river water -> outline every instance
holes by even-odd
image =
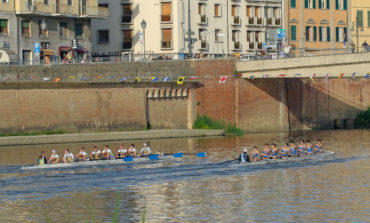
[[[81,146],[85,146],[89,152],[95,143],[101,148],[105,143],[116,150],[120,143],[141,145],[142,141],[87,143],[82,144],[0,147],[0,222],[112,222],[116,215],[118,222],[141,222],[144,216],[146,222],[369,222],[370,216],[370,131],[362,130],[343,130],[341,131],[315,131],[266,133],[250,134],[240,137],[193,138],[177,139],[161,139],[148,141],[152,150],[166,153],[181,152],[192,153],[206,151],[208,156],[206,160],[187,159],[174,162],[152,162],[144,164],[130,164],[98,167],[43,170],[20,170],[20,166],[33,164],[38,153],[43,149],[49,155],[52,148],[56,148],[60,155],[65,147],[70,147],[75,154]],[[261,146],[266,142],[281,145],[289,139],[300,140],[301,138],[314,140],[321,138],[326,149],[336,152],[336,159],[331,161],[270,165],[255,167],[236,167],[228,164],[216,165],[213,164],[234,158],[242,146]]]

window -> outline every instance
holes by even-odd
[[[327,40],[327,28],[329,27],[319,27],[319,41],[322,42],[328,41]]]
[[[49,5],[49,0],[43,0],[44,4],[45,5]]]
[[[293,25],[291,27],[291,39],[292,41],[296,41],[296,27],[297,26]]]
[[[72,5],[72,0],[67,0],[67,5],[70,6]]]
[[[361,10],[357,10],[356,17],[356,21],[358,17],[358,26],[363,27],[363,11]]]
[[[172,48],[172,29],[170,28],[164,28],[166,29],[162,29],[162,43],[161,47],[164,48]]]
[[[21,21],[21,30],[22,36],[24,36],[29,37],[30,35],[30,30],[29,25],[30,27],[30,22],[25,20]]]
[[[60,38],[64,39],[67,38],[68,38],[68,24],[64,22],[60,22]]]
[[[336,42],[347,42],[347,28],[345,27],[336,27]]]
[[[213,15],[217,16],[221,16],[221,5],[219,4],[215,4],[214,6],[215,14]]]
[[[99,30],[98,33],[98,43],[108,43],[109,41],[109,30]]]
[[[290,7],[292,8],[296,8],[296,0],[290,0]]]
[[[198,6],[198,14],[201,15],[205,15],[205,3],[199,3]]]
[[[76,39],[77,38],[82,39],[83,37],[83,24],[79,23],[76,23],[75,30]]]
[[[199,29],[199,40],[204,40],[205,36],[206,29]]]
[[[132,47],[132,30],[123,30],[123,43],[122,48],[128,50],[126,49],[131,49]]]
[[[319,8],[320,9],[329,9],[330,7],[329,8],[330,2],[330,0],[318,0]]]
[[[221,33],[221,30],[219,29],[215,29],[215,42],[220,42],[221,40],[221,35],[220,37]]]
[[[123,14],[122,17],[122,23],[131,23],[132,19],[132,4],[123,4],[122,7]]]
[[[314,9],[316,8],[316,0],[305,0],[305,8],[309,8]]]
[[[306,26],[306,41],[317,41],[317,27],[315,26]]]
[[[162,2],[161,5],[161,21],[164,22],[171,22],[171,13],[172,15],[171,6],[171,2]]]
[[[45,38],[48,36],[48,30],[47,25],[46,25],[46,29],[44,31],[42,28],[42,21],[39,21],[39,36]],[[45,20],[46,24],[48,23],[46,21]]]
[[[2,3],[8,3],[8,0],[2,0]]]
[[[239,31],[237,30],[232,30],[232,41],[236,42],[239,41]]]
[[[0,19],[0,34],[3,35],[7,35],[8,33],[8,20],[6,19]]]
[[[239,16],[239,7],[236,5],[232,5],[232,16],[234,17]]]
[[[336,4],[336,9],[339,10],[347,10],[347,0],[335,0]]]
[[[370,27],[370,11],[367,12],[368,16],[368,27]]]

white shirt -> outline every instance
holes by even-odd
[[[53,153],[50,157],[51,158],[59,158],[59,155],[57,154],[54,155]]]
[[[118,153],[127,153],[127,149],[123,148],[124,149],[118,149]]]
[[[96,150],[92,151],[91,155],[92,154],[95,155],[96,154],[100,154],[102,152],[100,150],[94,151]]]
[[[136,148],[130,148],[129,147],[128,152],[136,152]]]
[[[84,156],[87,156],[87,153],[85,151],[81,152],[82,151],[78,152]]]
[[[145,153],[149,155],[151,151],[150,148],[151,147],[146,146],[148,147],[143,147],[140,152],[141,154],[145,154]]]
[[[67,154],[64,154],[64,159],[68,159],[69,156],[72,160],[74,159],[74,155],[71,153]]]

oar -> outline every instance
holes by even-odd
[[[235,158],[237,159],[225,161],[221,163],[215,164],[218,165],[219,165],[231,162],[238,160],[238,158]]]
[[[206,158],[206,152],[201,152],[193,154],[191,153],[186,153],[178,152],[180,153],[168,154],[162,154],[165,155],[173,155],[175,159],[176,158],[182,158],[184,154],[185,155],[195,155],[199,158]]]

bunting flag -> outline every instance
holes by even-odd
[[[352,75],[352,79],[354,79],[357,73],[355,71]]]
[[[169,78],[171,77],[167,76],[163,78],[163,82],[167,82],[171,79]]]
[[[157,77],[153,77],[151,78],[153,82],[156,82],[160,79]]]
[[[22,76],[21,75],[17,75],[17,79],[22,79]]]
[[[128,81],[127,80],[127,78],[125,77],[123,77],[119,80],[122,82]]]
[[[49,81],[50,79],[50,77],[44,77],[43,80],[45,81]]]
[[[285,74],[279,74],[279,77],[285,77],[287,75]]]
[[[340,73],[342,74],[339,74],[338,80],[342,79],[342,78],[344,75],[344,73]]]
[[[62,80],[60,79],[62,78],[58,77],[54,79],[54,82],[58,82]]]
[[[235,73],[234,76],[234,78],[238,78],[242,75],[239,73]]]
[[[313,75],[312,73],[311,79],[314,80],[314,78],[315,78],[317,74],[315,72]]]
[[[325,76],[325,81],[328,82],[329,73],[328,72]]]
[[[370,76],[370,71],[368,74],[367,72],[366,78],[367,80]]]
[[[183,83],[185,79],[185,77],[182,76],[178,77],[177,82],[178,85],[184,84]]]
[[[251,74],[250,79],[254,79],[255,77],[256,76],[252,75]]]
[[[191,76],[190,79],[191,80],[199,79],[199,77],[195,76]]]
[[[76,78],[72,75],[70,75],[66,78],[69,79],[74,79]]]
[[[102,76],[100,75],[96,75],[96,79],[99,79],[97,80],[102,79]]]
[[[267,74],[265,74],[261,77],[264,78],[268,78],[270,76]]]
[[[221,83],[221,84],[226,82],[227,76],[220,76],[219,83]]]
[[[9,79],[8,77],[3,77],[2,80],[5,81]]]
[[[301,73],[298,73],[294,75],[295,77],[300,76],[301,76]]]
[[[141,80],[141,78],[140,77],[136,77],[135,82],[136,83],[140,82]]]
[[[89,79],[88,78],[87,76],[84,77],[83,78],[82,76],[81,81],[85,81]]]

